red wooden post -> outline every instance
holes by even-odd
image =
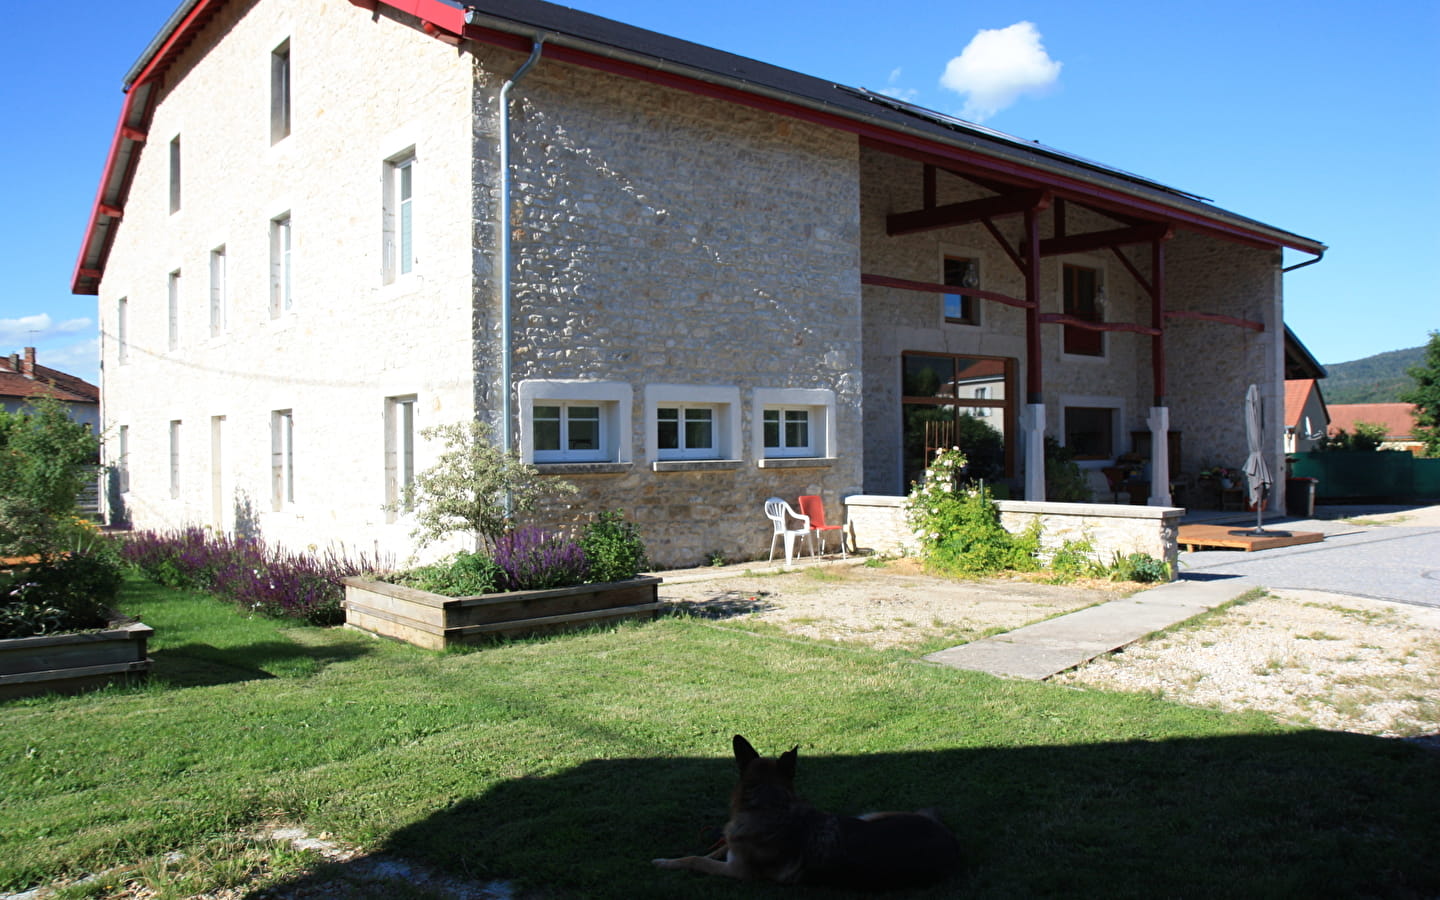
[[[1165,265],[1165,240],[1157,240],[1152,243],[1151,287],[1152,293],[1152,327],[1158,330],[1152,338],[1152,377],[1155,407],[1167,406],[1166,359],[1164,332],[1166,314],[1165,303],[1166,298],[1165,291],[1166,278]]]
[[[1027,307],[1026,312],[1027,402],[1031,404],[1043,404],[1043,385],[1039,313],[1040,297],[1040,242],[1038,224],[1038,210],[1031,208],[1024,212],[1025,233],[1024,238],[1024,251]]]

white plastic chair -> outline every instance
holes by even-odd
[[[765,515],[771,520],[774,527],[770,549],[770,562],[774,560],[776,540],[784,539],[785,563],[787,567],[792,563],[795,540],[803,535],[810,543],[811,555],[814,556],[814,543],[810,519],[792,509],[786,501],[777,497],[773,497],[764,502]],[[790,524],[792,520],[800,524],[794,526]]]

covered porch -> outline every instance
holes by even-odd
[[[1053,159],[1054,167],[1020,166],[922,142],[861,139],[861,280],[865,346],[866,494],[903,494],[935,447],[954,439],[971,458],[973,471],[1016,500],[1078,499],[1162,507],[1240,503],[1200,474],[1245,460],[1242,403],[1246,384],[1258,384],[1266,403],[1273,471],[1283,472],[1283,249],[1299,250],[1320,259],[1324,245],[1222,211],[1194,195],[1026,143],[1024,151]],[[1047,455],[1074,458],[1085,477],[1090,497],[1069,497],[1047,481]]]

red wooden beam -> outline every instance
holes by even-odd
[[[1041,190],[1028,190],[1008,194],[949,204],[910,212],[887,215],[887,234],[895,236],[967,224],[1002,216],[1019,214],[1032,209],[1043,209],[1049,206],[1051,195]]]
[[[1222,314],[1182,310],[1167,310],[1165,314],[1166,318],[1190,319],[1232,325],[1245,328],[1259,332],[1265,332],[1265,323]]]
[[[1167,224],[1158,223],[1148,225],[1051,238],[1041,241],[1040,250],[1042,257],[1087,252],[1113,247],[1168,239],[1173,236],[1173,227]]]
[[[993,238],[1021,272],[1023,275],[1027,270],[1027,265],[1024,259],[1017,250],[1013,248],[1008,239],[1004,236],[990,219],[985,219],[983,223]]]
[[[1074,316],[1056,313],[1038,314],[1038,321],[1043,324],[1058,324],[1075,327],[1090,331],[1109,332],[1126,332],[1154,336],[1161,334],[1161,329],[1154,327],[1130,323],[1112,322],[1097,322],[1081,319]]]
[[[1021,308],[1030,308],[1030,304],[1026,301],[997,292],[967,287],[915,281],[874,274],[862,273],[861,284],[935,294],[960,294],[1001,303],[1009,306]]]
[[[1138,269],[1124,253],[1119,246],[1111,246],[1110,249],[1135,280],[1149,296],[1153,299],[1156,293],[1156,288]],[[1155,242],[1152,246],[1159,245],[1163,246],[1163,242]]]
[[[122,137],[136,142],[143,143],[147,140],[147,133],[136,128],[126,125],[122,125],[119,130]]]
[[[96,208],[98,213],[105,215],[111,218],[118,219],[122,217],[123,213],[121,209],[108,204],[100,203]]]

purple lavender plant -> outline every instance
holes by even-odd
[[[505,590],[538,589],[569,586],[583,583],[587,577],[589,568],[583,550],[577,542],[567,536],[547,532],[537,527],[529,526],[502,534],[495,542],[494,559],[504,574]]]

